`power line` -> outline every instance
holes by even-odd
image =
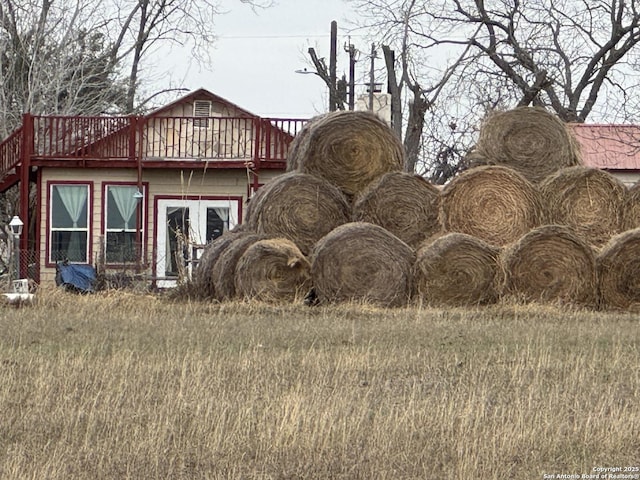
[[[224,35],[224,34],[215,36],[219,39],[276,39],[299,38],[326,38],[328,34],[324,33],[325,34],[306,34],[284,35]],[[354,35],[357,36],[365,36],[363,35]]]

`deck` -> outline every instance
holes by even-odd
[[[69,168],[245,168],[249,165],[255,170],[285,167],[289,145],[306,120],[251,117],[174,117],[104,116],[100,117],[40,116],[25,114],[22,125],[0,144],[0,193],[19,181],[21,169],[42,166]]]

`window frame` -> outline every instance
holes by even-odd
[[[85,253],[86,257],[85,261],[69,261],[69,263],[84,265],[91,264],[93,235],[92,228],[93,185],[93,182],[87,181],[60,181],[52,180],[47,182],[47,207],[46,216],[47,220],[46,231],[47,236],[46,241],[46,267],[52,267],[64,260],[53,260],[52,255],[53,240],[52,236],[54,231],[85,231],[87,236]],[[87,224],[86,228],[73,230],[66,228],[53,228],[53,191],[55,186],[83,186],[87,188],[86,210],[87,214],[86,220]]]
[[[141,202],[142,210],[140,230],[140,244],[139,258],[126,262],[113,262],[107,261],[107,250],[108,244],[106,235],[110,232],[122,231],[114,229],[108,229],[108,213],[109,187],[138,187],[137,182],[123,182],[111,181],[102,183],[102,200],[101,223],[101,234],[104,244],[101,250],[105,263],[105,267],[121,267],[127,265],[132,265],[143,263],[146,257],[147,245],[147,231],[146,224],[147,220],[148,182],[143,182],[141,191],[143,195]],[[127,231],[137,232],[137,226]]]

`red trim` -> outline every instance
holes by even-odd
[[[107,199],[107,187],[112,186],[131,186],[135,187],[139,184],[135,181],[110,181],[101,183],[101,196],[100,229],[101,236],[106,239],[106,223],[105,218]],[[147,249],[148,241],[148,230],[147,226],[148,212],[148,200],[149,182],[142,182],[142,191],[143,195],[142,204],[142,221],[143,237],[142,241],[143,245],[139,261],[143,265]],[[109,263],[105,262],[104,266],[107,268],[116,268],[125,266],[125,264]]]
[[[184,160],[147,160],[141,159],[141,167],[145,169],[174,169],[185,168],[194,170],[223,169],[246,169],[247,165],[247,161],[222,160],[220,161],[206,161],[196,160],[192,161]],[[84,160],[62,159],[35,159],[30,163],[35,166],[58,168],[114,168],[131,169],[138,168],[137,161],[121,160],[91,160],[89,163]],[[260,169],[267,169],[286,170],[286,161],[281,161],[277,160],[267,161],[262,160],[260,163]]]
[[[42,170],[38,169],[36,172],[36,198],[35,221],[36,229],[35,227],[34,250],[36,251],[37,259],[37,269],[36,276],[33,280],[38,283],[40,282],[41,271],[40,270],[41,258],[42,253],[40,249],[41,243],[41,208],[42,182]]]
[[[84,185],[88,186],[88,203],[87,207],[88,213],[88,234],[87,243],[88,241],[87,262],[85,263],[90,265],[93,255],[93,251],[92,247],[93,241],[92,231],[93,221],[93,201],[94,181],[63,181],[49,180],[47,183],[46,218],[46,229],[45,258],[44,263],[45,267],[55,267],[56,263],[50,261],[50,224],[51,192],[51,186],[56,185]]]
[[[145,117],[161,116],[160,114],[172,109],[181,104],[195,100],[199,100],[206,96],[210,100],[225,104],[235,109],[249,117],[256,117],[258,116],[242,108],[230,101],[213,93],[201,87],[200,89],[193,91],[182,97],[172,102],[153,111]]]
[[[33,148],[33,124],[31,114],[25,113],[22,118],[23,124],[21,152],[21,162],[17,170],[20,176],[19,193],[19,206],[21,219],[27,227],[27,233],[30,222],[29,215],[29,197],[30,169],[31,171],[30,161]],[[28,233],[21,236],[19,240],[20,244],[20,249],[24,251],[28,250]],[[23,272],[18,272],[21,278]]]
[[[238,204],[238,224],[242,223],[242,214],[243,196],[228,196],[192,195],[154,195],[153,218],[153,227],[154,233],[153,237],[152,250],[153,254],[152,259],[152,276],[157,278],[158,240],[158,213],[159,215],[158,202],[161,200],[175,200],[182,201],[186,200],[199,201],[213,201],[217,200],[222,201],[236,201]]]

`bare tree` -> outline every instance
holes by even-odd
[[[636,121],[640,114],[638,95],[638,55],[636,47],[640,38],[640,0],[541,0],[536,3],[519,0],[350,0],[361,15],[361,24],[405,55],[409,69],[419,85],[427,86],[431,122],[438,123],[424,130],[433,138],[422,137],[424,144],[436,149],[426,152],[419,163],[423,170],[433,173],[443,152],[450,152],[450,164],[454,165],[461,160],[481,117],[491,108],[510,108],[519,105],[540,105],[552,110],[564,121],[584,122],[588,117],[602,121]],[[455,133],[470,128],[466,134],[452,135],[451,123],[456,125]]]
[[[20,123],[22,112],[76,114],[83,112],[94,114],[104,111],[121,102],[123,91],[116,78],[116,70],[109,65],[104,36],[98,32],[100,25],[94,22],[99,2],[81,1],[62,3],[51,0],[32,1],[0,0],[0,111],[0,133],[3,138]]]
[[[160,51],[175,43],[190,47],[195,60],[207,62],[208,47],[214,39],[214,17],[224,13],[217,0],[0,0],[0,138],[4,139],[21,123],[22,113],[74,115],[96,115],[106,113],[132,113],[142,110],[158,92],[141,99],[140,93],[146,83],[144,68],[154,52]],[[17,188],[0,193],[0,218],[8,218],[18,211]],[[256,9],[269,7],[273,0],[234,0]]]
[[[214,19],[224,13],[217,0],[72,0],[63,2],[54,0],[0,0],[0,130],[0,137],[4,137],[19,124],[23,112],[42,114],[81,114],[90,115],[107,112],[131,113],[144,107],[147,99],[138,97],[146,79],[143,74],[145,63],[158,51],[169,48],[172,43],[190,47],[194,58],[200,62],[208,61],[208,48],[214,40]],[[265,8],[271,5],[272,0],[236,0],[256,8]]]

